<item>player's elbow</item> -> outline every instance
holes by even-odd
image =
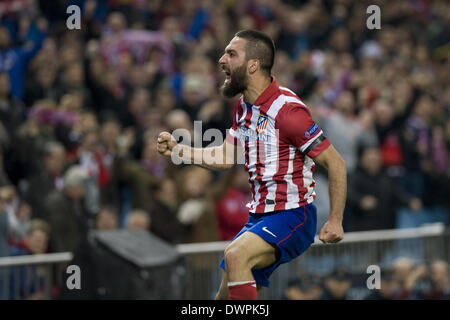
[[[337,154],[336,161],[337,165],[342,168],[342,169],[346,171],[347,167],[345,160],[344,160],[340,154]]]

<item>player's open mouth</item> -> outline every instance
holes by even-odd
[[[223,82],[228,83],[231,81],[231,73],[229,71],[225,71],[224,69],[225,77],[226,75],[225,80],[225,81]]]

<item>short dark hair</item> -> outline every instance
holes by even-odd
[[[27,231],[27,235],[31,235],[33,232],[37,231],[41,231],[47,235],[47,237],[50,237],[51,233],[51,227],[49,223],[44,220],[37,218],[30,220],[30,225],[28,230]]]
[[[45,143],[43,147],[43,151],[44,157],[49,156],[50,156],[55,149],[61,149],[65,151],[65,148],[63,144],[57,141],[49,141]]]
[[[235,38],[236,37],[242,38],[247,40],[246,47],[246,60],[254,59],[258,59],[260,61],[261,69],[270,75],[274,62],[275,54],[275,46],[273,41],[270,37],[263,33],[259,31],[255,30],[241,30],[235,34]]]

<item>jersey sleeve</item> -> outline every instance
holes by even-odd
[[[326,149],[327,149],[330,144],[329,140],[325,136],[322,130],[313,120],[309,110],[304,106],[295,104],[291,104],[286,107],[279,120],[278,127],[280,131],[280,138],[286,141],[297,148],[303,153],[312,158],[314,158]]]
[[[238,111],[240,107],[241,102],[240,98],[239,101],[235,104],[234,108],[233,117],[233,124],[231,128],[227,130],[226,142],[230,143],[234,145],[238,145],[240,137],[240,133],[238,129],[238,116],[239,112]]]

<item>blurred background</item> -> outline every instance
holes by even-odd
[[[231,127],[234,101],[222,99],[218,89],[224,79],[217,62],[234,33],[242,29],[258,29],[273,37],[277,50],[273,73],[279,83],[298,93],[348,166],[348,199],[344,219],[345,241],[336,245],[314,245],[306,254],[274,273],[271,288],[262,290],[261,297],[269,299],[438,299],[450,297],[450,237],[447,226],[450,220],[450,3],[445,0],[351,1],[239,0],[72,0],[0,0],[0,299],[212,299],[220,282],[219,260],[225,247],[247,220],[246,204],[250,196],[246,173],[241,166],[219,174],[192,166],[176,166],[155,151],[158,132],[184,128],[200,137],[208,128],[217,128],[224,134]],[[319,167],[315,174],[319,230],[329,215],[329,201],[326,171]],[[67,290],[67,265],[80,265],[82,290]],[[368,265],[380,265],[382,290],[369,290],[366,285]],[[369,30],[366,25],[368,5],[380,6],[381,29]],[[65,22],[73,12],[65,12],[71,4],[81,8],[81,29],[69,30]],[[194,129],[194,120],[202,121],[202,127]]]

